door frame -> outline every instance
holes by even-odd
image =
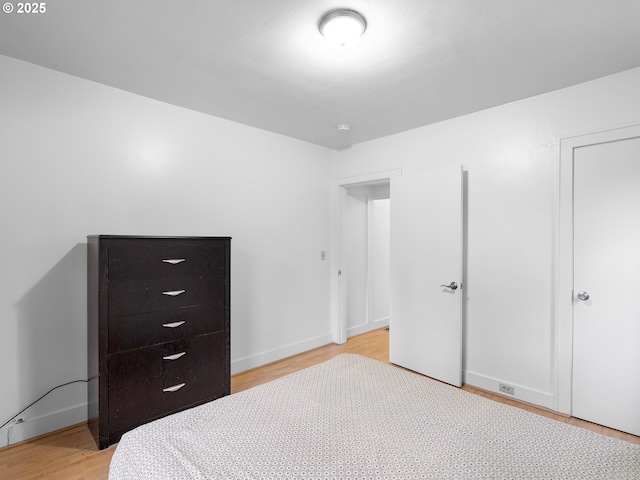
[[[402,176],[402,166],[398,168],[339,178],[332,180],[332,212],[333,220],[332,243],[331,270],[331,330],[334,343],[341,344],[347,342],[347,325],[344,304],[344,279],[341,273],[345,252],[342,252],[342,226],[344,211],[343,207],[348,187],[372,185],[390,182],[391,177]]]
[[[609,130],[561,139],[560,146],[559,193],[557,254],[556,261],[556,283],[554,303],[554,311],[558,320],[555,331],[556,335],[557,388],[556,411],[572,415],[573,334],[573,319],[574,255],[573,244],[574,240],[573,223],[573,171],[574,150],[578,148],[640,137],[640,124]]]

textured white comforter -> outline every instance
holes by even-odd
[[[640,446],[607,437],[495,402],[387,364],[356,355],[344,354],[326,362],[271,382],[147,424],[124,435],[112,459],[109,480],[174,479],[258,479],[281,478],[319,479],[415,479],[438,478],[470,479],[474,478],[535,479],[547,478],[640,479]]]

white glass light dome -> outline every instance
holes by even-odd
[[[321,18],[319,25],[319,30],[326,39],[334,45],[340,48],[347,48],[355,44],[366,30],[366,20],[361,14],[353,10],[343,9],[330,11]]]

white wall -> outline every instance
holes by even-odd
[[[0,56],[0,156],[2,169],[0,195],[0,331],[3,339],[0,351],[0,424],[52,387],[71,380],[86,378],[86,234],[100,234],[232,236],[232,371],[238,371],[330,342],[328,261],[320,262],[320,250],[329,250],[331,151],[314,145],[162,103]],[[27,423],[15,427],[12,442],[86,419],[86,384],[77,384],[58,390],[21,416]],[[6,443],[6,427],[0,434],[0,446]]]
[[[343,288],[343,308],[347,329],[347,337],[353,336],[354,329],[358,329],[367,323],[367,312],[368,295],[367,288],[368,266],[368,189],[364,187],[346,188],[346,193],[342,206],[342,246],[341,250],[343,261],[341,265]]]
[[[465,289],[468,298],[466,323],[465,382],[496,391],[498,381],[515,385],[516,397],[551,408],[557,408],[558,377],[556,335],[555,278],[557,230],[559,148],[560,138],[640,123],[640,68],[622,73],[544,95],[357,145],[334,154],[334,179],[366,175],[403,166],[405,174],[455,164],[463,164],[468,174],[468,277]]]
[[[370,213],[371,217],[370,238],[371,242],[370,249],[370,284],[371,296],[370,300],[371,322],[376,323],[382,322],[388,325],[390,310],[390,202],[388,193],[385,198],[378,198],[372,199]]]
[[[368,250],[369,278],[369,324],[378,328],[388,325],[390,306],[390,189],[389,183],[370,186],[368,219],[369,227],[369,246]]]

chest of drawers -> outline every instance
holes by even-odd
[[[100,449],[118,441],[125,432],[149,421],[230,394],[230,237],[144,237],[97,235],[88,237],[88,403],[89,427]]]

